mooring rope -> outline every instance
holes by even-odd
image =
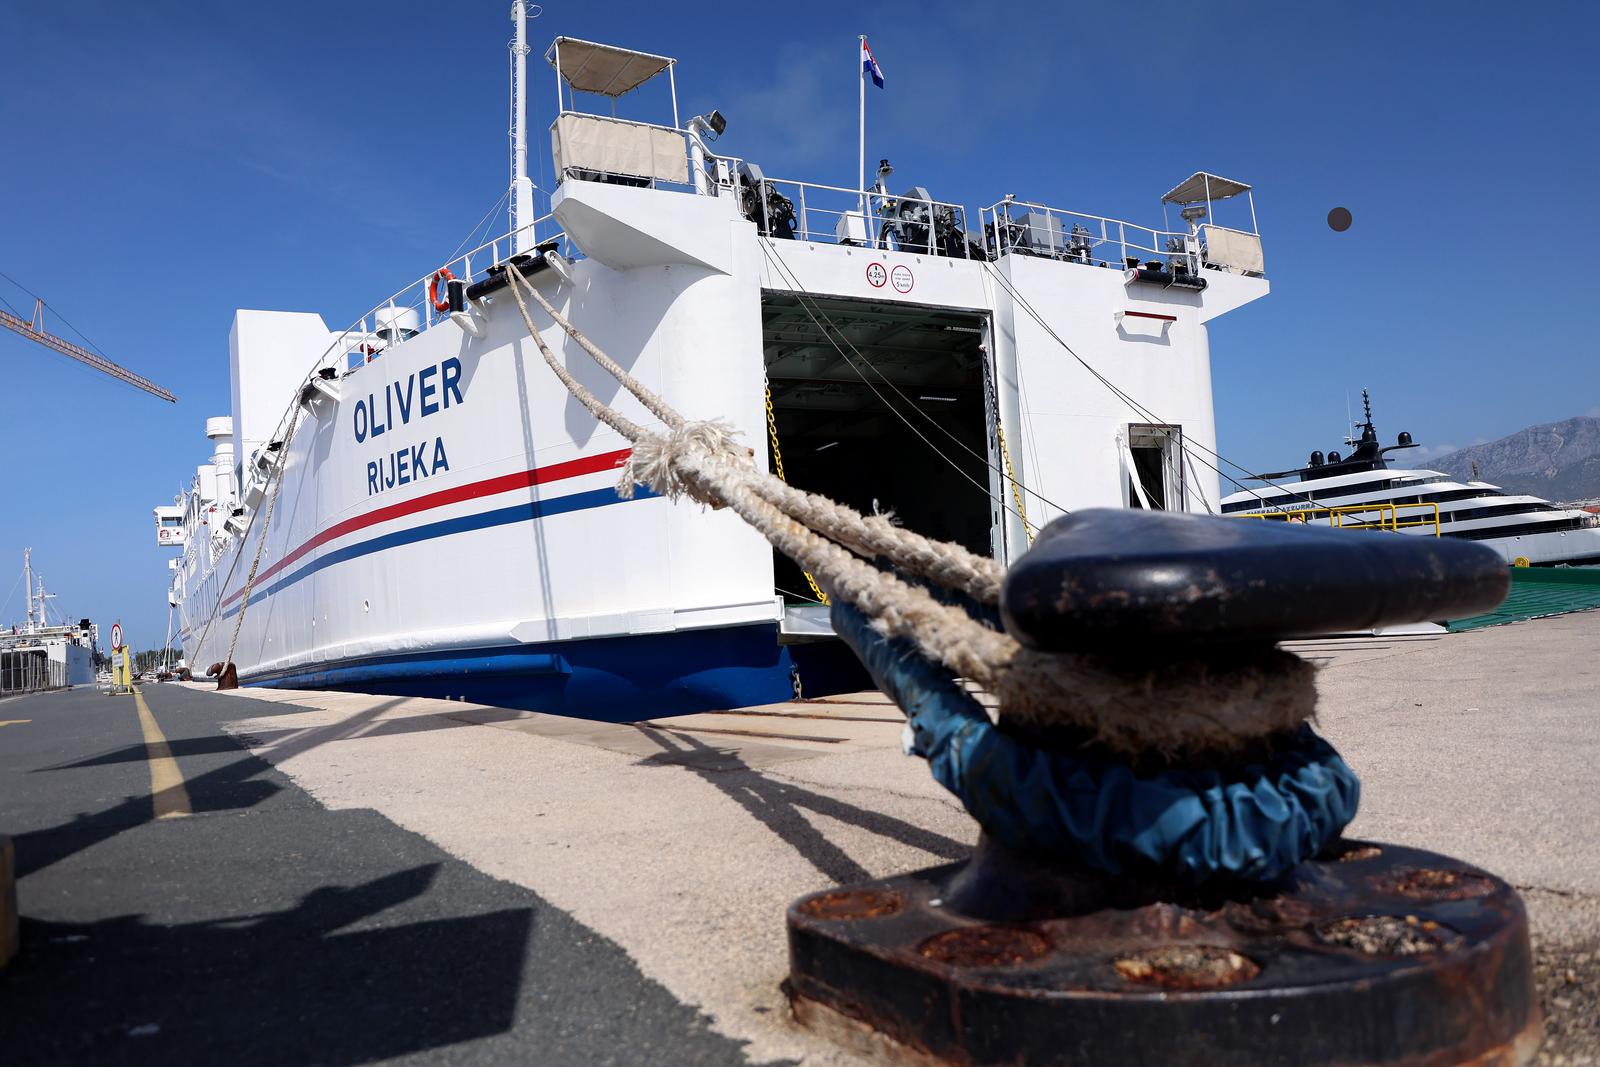
[[[232,664],[237,642],[257,577],[259,565],[270,528],[277,501],[284,481],[282,471],[287,465],[288,453],[304,406],[297,397],[286,434],[278,451],[276,461],[269,467],[268,478],[272,485],[272,491],[266,511],[262,515],[262,529],[242,593],[242,598],[227,653],[223,661],[224,665]]]
[[[507,265],[508,281],[529,334],[549,367],[585,409],[634,445],[617,492],[626,499],[637,482],[673,500],[686,496],[710,507],[731,509],[815,577],[825,593],[857,608],[880,635],[909,641],[933,661],[997,694],[1003,714],[1033,722],[1080,725],[1112,749],[1129,752],[1185,753],[1236,746],[1241,739],[1291,731],[1310,718],[1315,706],[1314,671],[1302,659],[1276,650],[1257,661],[1226,668],[1197,663],[1167,664],[1130,677],[1124,668],[1097,655],[1037,653],[896,574],[867,561],[881,557],[902,572],[966,594],[982,605],[997,605],[1004,568],[958,545],[937,541],[789,485],[755,467],[750,451],[737,445],[733,429],[723,420],[690,421],[608,356],[569,321],[515,267]],[[556,325],[663,423],[666,433],[642,427],[601,402],[560,363],[531,318],[524,289]]]

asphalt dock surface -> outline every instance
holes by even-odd
[[[879,693],[614,726],[437,700],[260,690],[220,694],[177,684],[143,686],[141,700],[80,691],[0,701],[0,831],[16,839],[23,950],[0,974],[0,1064],[210,1063],[857,1064],[853,1057],[792,1023],[780,985],[787,968],[783,908],[798,895],[840,883],[896,874],[965,856],[976,827],[917,761],[899,754],[900,715]],[[1519,888],[1530,914],[1546,1033],[1539,1064],[1600,1067],[1600,668],[1600,611],[1423,640],[1322,641],[1293,646],[1322,667],[1320,726],[1363,779],[1362,811],[1350,834],[1443,851],[1495,871]]]
[[[359,1064],[380,1061],[451,1064],[745,1063],[738,1042],[710,1031],[703,1016],[645,977],[622,949],[527,889],[483,873],[370,808],[331,810],[221,729],[221,719],[293,710],[166,684],[140,690],[182,775],[190,813],[156,818],[147,749],[134,699],[82,689],[0,702],[0,775],[4,830],[16,840],[22,953],[0,975],[0,1064],[227,1063]],[[312,729],[287,746],[307,750],[332,739]]]

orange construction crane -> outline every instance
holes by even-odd
[[[145,378],[126,369],[100,355],[46,331],[44,327],[44,301],[35,296],[36,304],[31,323],[0,307],[0,324],[36,342],[79,361],[110,376],[170,402],[176,402],[176,396]]]

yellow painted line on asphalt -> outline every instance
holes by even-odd
[[[0,720],[0,727],[19,724],[28,724],[32,722],[31,718],[22,720]]]
[[[152,801],[156,819],[182,817],[191,814],[190,800],[177,763],[163,734],[142,694],[135,688],[134,694],[150,767]]]

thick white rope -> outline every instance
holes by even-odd
[[[1003,714],[1042,724],[1069,723],[1092,731],[1098,740],[1120,751],[1176,753],[1235,747],[1239,740],[1291,729],[1311,716],[1315,699],[1313,668],[1297,657],[1279,652],[1258,662],[1209,670],[1192,662],[1151,669],[1131,678],[1123,666],[1089,655],[1035,653],[917,587],[853,555],[878,556],[945,586],[965,590],[983,603],[996,604],[1003,570],[959,546],[935,541],[788,485],[755,467],[723,421],[689,422],[577,331],[519,271],[507,265],[509,284],[526,326],[546,363],[585,409],[634,443],[619,495],[630,495],[634,481],[674,500],[683,497],[735,511],[780,550],[813,574],[827,593],[857,607],[883,635],[910,641],[931,659],[999,695]],[[559,327],[671,429],[662,434],[634,423],[602,403],[563,367],[534,324],[523,295],[524,288]]]
[[[763,499],[795,519],[866,556],[880,556],[909,572],[963,592],[983,604],[997,606],[1005,569],[996,561],[978,555],[960,545],[937,541],[895,524],[888,516],[866,516],[827,498],[800,490],[772,476],[763,476],[752,487]],[[515,281],[520,281],[543,311],[600,365],[667,426],[680,431],[686,424],[685,418],[592,343],[516,270],[508,266],[509,275],[515,279],[512,288],[531,334],[539,339]],[[571,391],[576,383],[551,356],[546,359]],[[584,405],[599,418],[604,405],[596,400]],[[625,470],[625,477],[641,472],[636,459]],[[635,480],[654,486],[653,478],[642,476]],[[632,439],[632,435],[618,428],[618,432]]]
[[[233,663],[236,646],[257,577],[258,569],[284,479],[283,472],[287,465],[289,450],[304,407],[297,392],[296,401],[289,425],[281,446],[276,454],[276,461],[269,467],[268,478],[272,483],[272,491],[266,511],[262,515],[262,529],[244,587],[238,614],[226,655],[222,661],[225,670],[227,665]],[[219,611],[222,596],[225,586],[219,592]]]

